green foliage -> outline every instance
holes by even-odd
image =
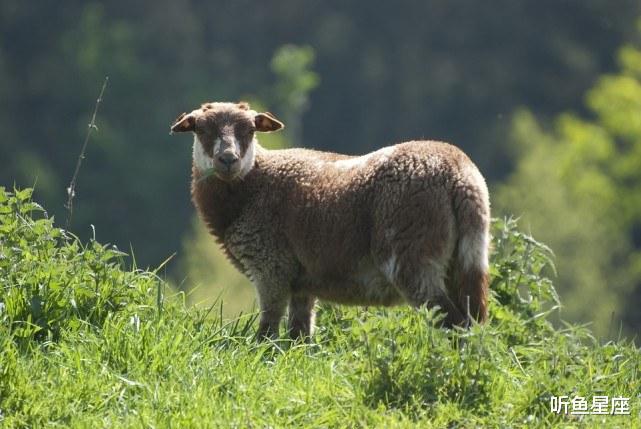
[[[182,294],[160,299],[157,293],[162,283],[153,272],[125,269],[117,256],[92,240],[86,247],[53,226],[30,197],[30,191],[2,192],[0,198],[3,231],[0,309],[0,424],[4,427],[41,427],[50,425],[72,427],[548,427],[553,426],[608,427],[640,427],[641,356],[634,344],[620,340],[601,344],[585,329],[569,325],[557,330],[546,317],[558,303],[551,281],[543,275],[550,266],[550,250],[516,229],[514,220],[500,220],[494,224],[495,250],[492,256],[493,279],[489,323],[464,330],[445,330],[437,327],[441,315],[434,310],[362,308],[322,305],[319,311],[319,325],[312,344],[291,343],[285,340],[261,344],[254,342],[255,314],[225,321],[215,307],[202,311],[182,304]],[[630,397],[631,416],[562,416],[549,412],[550,395],[592,396],[599,394]],[[44,319],[24,300],[16,312],[15,296],[34,296],[32,278],[66,282],[62,293],[37,296],[62,298]],[[78,312],[68,296],[85,296],[87,284],[93,292],[93,307]],[[40,328],[26,337],[22,328],[26,320]],[[22,259],[30,259],[31,277],[26,277]],[[14,300],[10,311],[7,299]]]
[[[94,240],[85,245],[65,231],[54,227],[53,222],[39,205],[31,200],[31,190],[27,189],[11,193],[0,187],[0,300],[0,321],[14,337],[26,340],[38,339],[57,340],[63,332],[75,332],[83,323],[100,327],[110,313],[133,307],[138,309],[145,297],[162,288],[164,284],[152,273],[138,270],[123,271],[123,253],[112,247],[100,244]]]
[[[295,145],[300,145],[302,141],[302,116],[309,106],[310,92],[319,85],[319,76],[311,70],[315,57],[314,50],[308,46],[300,47],[293,45],[285,45],[277,50],[271,60],[271,68],[277,79],[270,98],[276,101],[281,108],[286,125],[286,133]]]
[[[280,105],[287,106],[287,109],[297,113],[304,111],[308,107],[310,92],[319,85],[319,78],[317,74],[311,70],[315,56],[313,49],[310,46],[300,47],[293,45],[285,45],[278,49],[273,56],[271,63],[271,68],[273,72],[278,78],[278,82],[274,89],[273,98],[280,101]]]
[[[615,332],[621,319],[631,331],[641,319],[631,303],[636,302],[641,293],[641,235],[641,130],[641,50],[628,45],[619,52],[620,74],[603,76],[587,94],[586,101],[595,118],[590,121],[573,114],[559,115],[551,132],[544,131],[530,113],[522,111],[516,114],[513,121],[513,136],[518,158],[515,171],[505,184],[498,186],[493,199],[500,212],[520,214],[535,234],[551,245],[558,257],[559,275],[559,289],[566,305],[567,317],[573,320],[594,321],[596,332],[602,335]]]

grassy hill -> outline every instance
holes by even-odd
[[[516,230],[514,221],[495,221],[490,323],[452,332],[434,327],[440,316],[431,310],[320,307],[317,332],[311,345],[282,341],[260,345],[254,341],[255,314],[224,321],[218,306],[204,311],[184,306],[184,297],[171,291],[154,272],[125,267],[129,260],[123,253],[93,240],[85,244],[55,226],[26,190],[11,193],[1,189],[0,198],[0,427],[297,427],[640,427],[641,358],[637,347],[627,340],[598,341],[587,328],[562,324],[560,328],[548,321],[559,305],[552,283],[543,274],[551,269],[548,249]],[[550,412],[550,395],[585,397],[589,408],[595,395],[629,397],[630,415],[562,415]]]

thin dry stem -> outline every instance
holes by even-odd
[[[68,210],[68,215],[66,221],[66,229],[70,229],[69,228],[73,213],[73,200],[75,196],[75,190],[78,176],[82,161],[84,159],[86,150],[92,131],[97,128],[95,122],[100,103],[102,102],[103,95],[110,77],[106,76],[96,102],[92,116],[87,131],[81,151],[76,163],[75,170],[68,188],[67,189],[68,198],[65,206]]]

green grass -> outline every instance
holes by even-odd
[[[568,325],[556,328],[549,320],[558,303],[552,284],[543,274],[549,270],[549,250],[529,237],[518,232],[513,221],[497,221],[494,226],[495,248],[492,264],[492,295],[490,323],[469,329],[450,331],[436,328],[440,314],[428,310],[357,308],[321,305],[313,344],[280,342],[255,343],[255,314],[224,321],[217,306],[207,311],[186,307],[182,294],[173,294],[155,273],[127,268],[124,254],[94,241],[84,244],[55,226],[31,200],[29,189],[12,193],[0,190],[0,427],[327,427],[640,427],[640,354],[633,343],[623,340],[605,342],[594,339],[587,328]],[[630,397],[631,416],[561,416],[549,412],[550,394],[591,397],[596,394]]]

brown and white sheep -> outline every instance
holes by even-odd
[[[405,302],[414,306],[439,305],[446,313],[445,324],[452,325],[465,323],[468,314],[481,323],[487,316],[489,227],[490,215],[488,192],[484,179],[472,161],[454,145],[433,141],[414,141],[397,144],[359,157],[302,149],[267,150],[259,145],[254,133],[277,131],[284,125],[270,113],[257,113],[246,103],[206,103],[200,108],[181,115],[171,128],[172,132],[194,132],[191,197],[200,215],[233,264],[250,279],[257,289],[260,311],[259,336],[277,336],[280,321],[289,305],[288,329],[292,337],[309,336],[313,329],[315,299],[355,305],[392,305]]]

